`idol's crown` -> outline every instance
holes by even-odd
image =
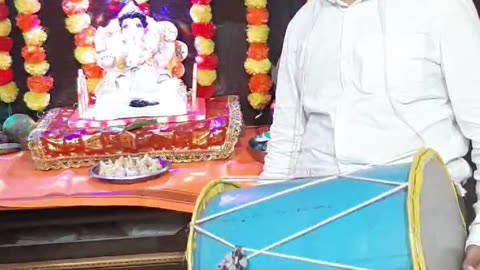
[[[119,18],[129,14],[143,14],[141,10],[137,5],[134,0],[127,0],[126,3],[126,4],[123,9],[119,12],[118,17]]]

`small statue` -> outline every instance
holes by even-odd
[[[96,89],[95,120],[109,120],[121,118],[146,117],[187,114],[187,100],[186,87],[180,79],[183,74],[183,66],[182,61],[187,57],[187,48],[185,44],[176,40],[178,31],[172,23],[164,21],[158,22],[152,18],[144,15],[134,1],[128,1],[119,14],[117,19],[113,19],[105,28],[99,27],[95,36],[95,43],[98,59],[98,63],[107,73]]]

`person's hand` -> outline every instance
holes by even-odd
[[[466,253],[466,254],[463,265],[463,270],[480,270],[480,246],[472,245],[467,248]]]

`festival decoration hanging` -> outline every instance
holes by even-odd
[[[24,101],[29,109],[36,111],[42,111],[48,106],[50,99],[49,91],[53,88],[53,77],[46,75],[50,68],[50,65],[46,59],[46,54],[43,46],[47,40],[48,36],[42,26],[37,14],[41,8],[41,3],[37,0],[14,0],[14,4],[17,10],[18,14],[16,18],[16,25],[22,32],[25,44],[22,50],[22,56],[24,59],[24,70],[30,75],[27,79],[27,86],[29,90],[24,96]]]
[[[9,36],[12,29],[12,25],[10,19],[8,18],[10,13],[9,7],[5,4],[4,0],[1,0],[0,3],[0,101],[7,103],[11,103],[15,101],[18,95],[19,90],[16,84],[13,79],[13,73],[11,68],[12,64],[12,58],[10,52],[13,46],[13,41]]]
[[[65,20],[65,24],[67,31],[74,35],[75,48],[74,53],[75,59],[79,62],[87,80],[87,87],[90,94],[92,94],[103,76],[103,71],[96,63],[96,52],[94,46],[94,38],[96,30],[91,24],[91,17],[88,13],[89,4],[89,0],[62,0],[62,8],[66,16]]]
[[[269,73],[272,67],[272,65],[269,59],[269,48],[267,44],[270,30],[268,25],[269,17],[269,13],[267,9],[267,0],[245,0],[245,5],[247,8],[247,38],[249,45],[247,53],[247,58],[244,64],[245,70],[251,76],[249,83],[250,94],[248,96],[248,100],[251,106],[257,110],[262,110],[270,103],[271,99],[270,90],[273,84]]]
[[[218,57],[214,54],[215,48],[215,44],[213,39],[216,33],[216,29],[212,21],[212,12],[210,4],[212,0],[191,0],[192,6],[190,10],[190,14],[193,22],[192,25],[192,33],[195,38],[195,47],[198,55],[195,59],[198,66],[197,89],[197,97],[210,98],[215,94],[215,82],[217,78],[217,74],[216,70],[218,66]]]

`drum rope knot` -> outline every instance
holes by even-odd
[[[246,253],[241,247],[236,247],[231,253],[227,255],[219,265],[216,270],[246,270],[248,262],[247,258]]]

